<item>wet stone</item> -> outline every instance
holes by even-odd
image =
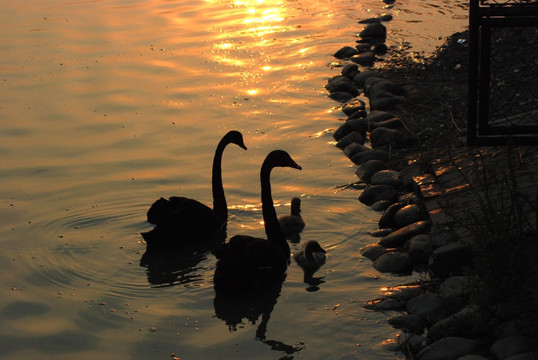
[[[388,47],[383,43],[379,44],[374,47],[374,53],[377,55],[385,55],[388,51]]]
[[[349,115],[347,120],[360,119],[364,119],[367,115],[367,111],[364,109],[360,110],[358,110]]]
[[[415,204],[419,204],[420,202],[419,198],[418,197],[414,192],[410,192],[410,193],[403,194],[399,197],[398,202],[399,202],[406,205]]]
[[[340,140],[343,137],[351,132],[352,130],[350,126],[347,122],[342,123],[339,128],[334,132],[333,137],[336,141]]]
[[[398,95],[403,96],[405,92],[402,86],[393,82],[389,80],[377,78],[369,78],[365,83],[364,91],[367,96],[374,97],[378,97],[378,93],[381,91],[385,91],[390,93],[394,95]]]
[[[357,131],[358,132],[364,137],[366,133],[369,127],[369,126],[368,122],[364,119],[351,119],[347,121],[348,125],[353,131]]]
[[[355,131],[352,131],[339,140],[336,145],[339,149],[343,149],[347,146],[352,143],[364,144],[364,139],[360,133]]]
[[[391,119],[396,117],[392,113],[384,111],[378,110],[372,110],[365,119],[366,120],[370,122],[375,124],[382,121]]]
[[[350,81],[347,77],[340,75],[328,79],[326,86],[325,84],[325,89],[330,92],[336,91],[338,87],[342,84],[348,85],[352,85],[352,81]]]
[[[355,97],[353,94],[343,91],[334,91],[336,92],[331,92],[329,95],[330,98],[336,101],[343,102],[349,101]]]
[[[389,146],[391,144],[402,143],[402,136],[401,132],[395,129],[385,128],[375,128],[370,134],[370,140],[373,148],[381,148]]]
[[[386,253],[380,256],[375,260],[373,264],[374,268],[380,272],[384,273],[403,274],[409,274],[412,270],[412,264],[408,254],[401,252],[397,252],[395,251]]]
[[[463,356],[458,358],[457,360],[488,360],[487,358],[480,355],[465,355]]]
[[[391,251],[391,250],[385,248],[376,243],[372,244],[367,245],[360,249],[360,254],[365,257],[373,261],[375,260],[382,255],[387,253]]]
[[[389,170],[388,169],[379,171],[372,176],[370,182],[373,185],[388,185],[394,187],[401,187],[402,183],[399,177],[399,172],[394,170]]]
[[[399,286],[389,287],[385,293],[385,296],[389,298],[408,300],[424,293],[423,288],[419,285],[401,285]]]
[[[420,234],[411,238],[406,244],[406,250],[413,262],[420,263],[424,263],[427,261],[433,250],[431,236],[428,234]]]
[[[400,209],[405,206],[403,203],[395,203],[385,210],[385,211],[381,217],[378,222],[379,228],[396,228],[396,226],[394,222],[394,216],[396,212]]]
[[[438,317],[442,311],[444,306],[444,302],[442,297],[435,293],[426,293],[417,296],[411,299],[407,303],[407,309],[408,313],[412,314],[416,314],[421,316],[427,319],[432,318]]]
[[[384,91],[379,91],[376,97],[370,97],[369,101],[370,105],[370,109],[375,110],[388,110],[393,109],[399,104],[405,102],[405,98],[401,96],[394,95],[388,92]]]
[[[440,284],[439,291],[440,295],[452,302],[458,299],[465,299],[469,297],[471,293],[472,289],[472,283],[471,279],[465,276],[454,276],[446,279]]]
[[[497,359],[503,360],[515,355],[528,353],[538,351],[538,342],[534,339],[530,337],[524,336],[509,336],[498,340],[490,347],[490,352],[495,355]]]
[[[394,223],[397,228],[400,228],[405,226],[425,219],[425,216],[421,209],[421,207],[417,204],[413,204],[411,205],[407,205],[399,209],[394,215]]]
[[[341,72],[342,76],[344,76],[349,79],[352,80],[354,76],[360,72],[357,64],[348,64],[344,66]]]
[[[365,146],[359,143],[355,142],[353,142],[345,147],[343,150],[344,154],[349,157],[350,157],[357,153],[358,152],[365,151]]]
[[[353,81],[359,88],[363,88],[366,80],[371,77],[383,78],[382,74],[376,71],[364,71],[359,73],[353,77]]]
[[[469,248],[460,243],[453,243],[437,248],[433,252],[431,257],[430,268],[434,271],[443,274],[447,274],[460,269],[460,268],[471,264],[473,256]]]
[[[538,314],[534,314],[521,319],[513,319],[503,323],[496,327],[494,331],[495,336],[498,338],[516,335],[523,335],[530,336],[536,338],[538,337],[538,330],[536,326],[538,323]]]
[[[356,154],[350,158],[352,162],[358,165],[365,163],[366,161],[373,160],[378,160],[386,163],[389,159],[389,155],[387,151],[383,149],[375,149],[367,151],[366,151],[359,153]]]
[[[351,57],[350,60],[357,64],[366,66],[367,65],[371,65],[375,60],[375,53],[372,51],[365,51],[367,52],[360,53]]]
[[[386,28],[383,24],[375,22],[375,23],[368,24],[359,34],[359,37],[364,38],[382,38],[386,37]]]
[[[428,337],[433,340],[438,340],[447,336],[464,335],[472,337],[472,335],[469,330],[473,328],[474,324],[478,322],[478,319],[474,311],[473,311],[468,307],[465,308],[450,316],[437,322],[430,327],[428,331]]]
[[[342,138],[347,135],[353,131],[356,131],[364,137],[368,128],[368,122],[363,119],[354,119],[345,122],[337,129],[333,135],[334,139],[338,141]]]
[[[358,166],[355,172],[356,176],[362,181],[366,183],[370,183],[371,176],[382,170],[387,170],[387,164],[379,160],[375,160],[370,160]]]
[[[387,209],[388,207],[394,203],[394,200],[380,200],[371,205],[371,209],[375,211],[383,211]]]
[[[388,323],[394,327],[398,329],[402,329],[409,332],[417,334],[421,334],[423,332],[425,325],[425,321],[421,316],[413,314],[409,314],[405,315],[400,315],[392,317],[388,319]]]
[[[340,59],[344,59],[349,58],[358,53],[357,49],[353,48],[355,47],[348,46],[344,46],[335,53],[333,55],[335,58]]]
[[[427,221],[420,221],[415,223],[408,225],[391,233],[380,240],[380,244],[385,247],[390,248],[402,246],[407,241],[413,237],[419,234],[427,233],[429,231],[431,224]]]
[[[452,359],[457,359],[462,356],[470,354],[475,350],[475,341],[459,337],[447,337],[436,342],[428,346],[419,352],[415,358],[418,360],[429,360]]]
[[[365,102],[359,99],[353,99],[353,100],[347,103],[343,104],[342,109],[342,113],[343,111],[345,115],[349,116],[359,110],[365,110],[366,105]]]
[[[373,185],[375,186],[370,186],[364,189],[358,199],[362,203],[368,206],[370,206],[376,202],[382,200],[391,200],[395,201],[397,197],[397,192],[393,187],[386,185]]]
[[[368,41],[369,42],[364,42],[358,43],[355,47],[358,51],[359,53],[367,51],[370,51],[372,46],[372,43]]]
[[[383,228],[381,229],[373,230],[368,232],[369,235],[373,237],[382,237],[387,235],[393,231],[393,229],[387,228]],[[378,243],[377,245],[379,245]]]
[[[359,92],[352,81],[344,76],[340,75],[332,78],[328,80],[327,84],[325,85],[325,89],[331,93],[335,93],[344,92],[348,93],[354,96],[358,96]]]
[[[412,334],[406,338],[404,342],[405,350],[409,350],[412,354],[416,354],[426,346],[428,345],[428,340],[425,336],[413,334]]]

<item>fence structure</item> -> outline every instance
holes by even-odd
[[[470,0],[469,27],[469,43],[470,49],[469,68],[467,145],[538,145],[538,1],[512,0],[499,1],[489,0]]]

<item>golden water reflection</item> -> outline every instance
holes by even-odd
[[[294,30],[294,27],[286,25],[288,11],[281,0],[238,0],[231,3],[234,10],[229,18],[223,22],[211,47],[212,60],[221,65],[227,65],[241,68],[241,80],[248,88],[242,92],[246,95],[252,96],[259,95],[265,91],[253,85],[259,82],[264,73],[281,70],[282,66],[271,64],[271,57],[265,53],[270,53],[267,48],[276,45],[275,34],[282,33]],[[302,48],[303,53],[307,50]]]

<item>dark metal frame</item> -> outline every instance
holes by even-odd
[[[538,144],[538,125],[492,126],[489,122],[489,100],[491,75],[490,70],[491,27],[536,27],[538,23],[538,1],[507,1],[501,2],[478,0],[470,0],[469,27],[469,45],[470,49],[469,58],[468,111],[467,145],[504,145],[509,143],[523,145]]]

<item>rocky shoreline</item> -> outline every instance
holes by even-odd
[[[437,176],[432,164],[432,157],[447,153],[447,149],[465,147],[461,137],[465,132],[467,84],[467,33],[453,34],[431,59],[419,59],[407,56],[385,45],[387,30],[385,24],[393,18],[388,12],[372,18],[358,20],[364,27],[358,35],[355,46],[345,46],[333,53],[342,68],[340,75],[330,78],[325,87],[331,98],[342,103],[341,110],[346,117],[333,134],[337,146],[357,167],[355,172],[359,181],[353,186],[362,190],[358,198],[361,203],[381,213],[378,228],[370,233],[374,242],[360,250],[362,255],[372,260],[372,265],[381,273],[408,274],[414,270],[422,273],[425,280],[418,283],[389,287],[382,297],[369,301],[364,305],[367,309],[399,312],[388,319],[389,324],[403,332],[399,339],[400,349],[409,358],[422,360],[445,359],[477,360],[484,359],[521,360],[538,359],[537,305],[532,298],[518,304],[497,302],[493,305],[481,306],[476,300],[477,275],[473,269],[477,252],[470,239],[463,239],[452,229],[432,219],[432,213],[426,205],[421,186],[423,179]]]

